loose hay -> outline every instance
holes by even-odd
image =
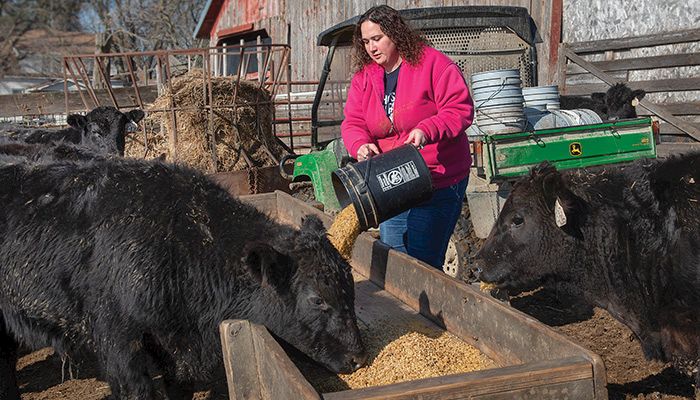
[[[210,140],[207,134],[209,125],[207,107],[209,100],[205,94],[205,76],[202,70],[192,70],[186,74],[172,78],[172,92],[168,86],[164,93],[155,100],[150,110],[171,109],[171,99],[176,107],[188,109],[176,112],[177,136],[177,161],[206,172],[229,171],[236,171],[250,168],[241,151],[246,153],[255,167],[275,166],[285,151],[274,137],[272,130],[272,117],[274,113],[269,93],[256,82],[241,80],[234,109],[233,98],[237,81],[229,77],[211,77],[212,95],[214,108],[212,121],[218,165],[216,169],[210,150]],[[137,134],[135,138],[127,143],[126,156],[152,158],[165,155],[166,159],[175,161],[170,151],[169,138],[173,129],[170,112],[164,112],[149,112],[145,121],[147,132],[151,132],[148,139],[148,148],[144,150],[143,136]],[[270,150],[271,155],[264,150],[262,144]]]
[[[368,365],[350,374],[332,374],[318,367],[312,367],[308,364],[301,364],[300,368],[308,380],[319,392],[324,393],[382,385],[486,369],[496,367],[496,364],[477,349],[448,332],[425,326],[392,326],[382,323],[371,326],[360,326],[363,339],[370,357]]]
[[[492,290],[497,288],[497,285],[493,283],[484,282],[480,282],[480,290],[483,292],[488,292]]]
[[[328,231],[329,239],[334,246],[345,259],[349,260],[351,259],[352,249],[357,237],[360,233],[360,223],[353,205],[349,205],[339,212],[332,225]]]

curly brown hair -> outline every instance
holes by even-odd
[[[412,65],[416,65],[420,61],[423,51],[423,47],[426,45],[425,40],[419,32],[413,30],[400,15],[398,11],[387,5],[380,5],[371,8],[364,13],[358,21],[355,27],[353,39],[352,55],[354,68],[359,71],[365,66],[373,62],[366,50],[362,39],[361,26],[363,22],[370,21],[379,25],[382,32],[392,40],[402,58]]]

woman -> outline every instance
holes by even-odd
[[[435,191],[431,200],[380,224],[380,239],[393,248],[407,253],[437,268],[442,268],[448,242],[460,213],[471,162],[466,131],[473,119],[473,104],[461,70],[448,57],[425,44],[420,35],[410,29],[397,11],[387,5],[372,7],[362,16],[355,27],[353,49],[357,71],[352,79],[345,108],[345,118],[341,128],[344,143],[351,155],[361,161],[404,144],[411,144],[419,149],[430,170]]]

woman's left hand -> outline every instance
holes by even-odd
[[[422,149],[427,142],[425,132],[418,128],[415,128],[410,132],[408,137],[404,144],[411,144],[417,148]]]

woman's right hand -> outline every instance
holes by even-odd
[[[376,155],[380,153],[378,148],[375,144],[371,143],[367,143],[359,147],[357,151],[357,157],[358,161],[362,161],[366,160],[373,155]]]

